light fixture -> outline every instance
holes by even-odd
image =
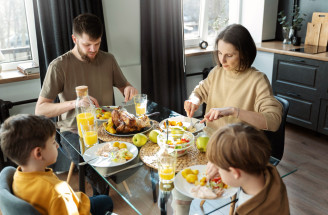
[[[2,67],[1,62],[5,60],[5,58],[0,49],[0,74],[2,71]]]

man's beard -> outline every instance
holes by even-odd
[[[93,61],[97,58],[98,54],[98,51],[97,53],[93,59],[89,58],[87,54],[83,53],[83,51],[81,50],[79,45],[77,45],[77,48],[78,52],[80,55],[82,59],[83,60],[89,63]]]

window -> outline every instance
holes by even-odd
[[[0,35],[0,49],[5,58],[4,62],[2,62],[2,66],[4,70],[9,69],[16,69],[17,65],[23,61],[25,62],[32,61],[32,60],[38,63],[35,28],[33,9],[33,4],[32,0],[0,0],[0,24],[1,28]]]
[[[228,12],[235,8],[239,6],[235,4],[240,1],[238,0],[183,0],[184,31],[185,47],[193,47],[197,46],[202,39],[206,41],[213,46],[215,38],[220,30],[229,24],[235,22],[237,16],[240,12],[235,10],[234,13]]]

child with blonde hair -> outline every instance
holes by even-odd
[[[253,214],[257,215],[265,214],[280,215],[289,214],[289,206],[286,188],[278,172],[274,166],[269,163],[271,148],[270,144],[264,133],[248,125],[241,123],[227,125],[213,134],[208,142],[206,154],[209,162],[207,174],[209,179],[219,175],[224,183],[233,187],[240,187],[240,191],[238,194],[238,200],[236,205],[235,214]]]

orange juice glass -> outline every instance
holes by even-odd
[[[170,181],[174,178],[175,174],[174,168],[171,167],[173,166],[168,166],[166,167],[160,168],[159,175],[160,179],[166,181]]]
[[[95,125],[87,125],[83,126],[82,130],[83,136],[83,140],[86,147],[89,148],[98,143],[97,128],[98,127],[94,124]]]
[[[85,113],[81,113],[76,116],[77,120],[78,132],[80,137],[83,137],[81,127],[81,125],[83,130],[85,126],[89,125],[93,125],[95,124],[94,121],[94,115],[91,113],[87,112]]]
[[[147,102],[147,95],[145,94],[138,94],[134,96],[134,100],[136,113],[137,116],[142,116],[140,115],[146,114]]]

